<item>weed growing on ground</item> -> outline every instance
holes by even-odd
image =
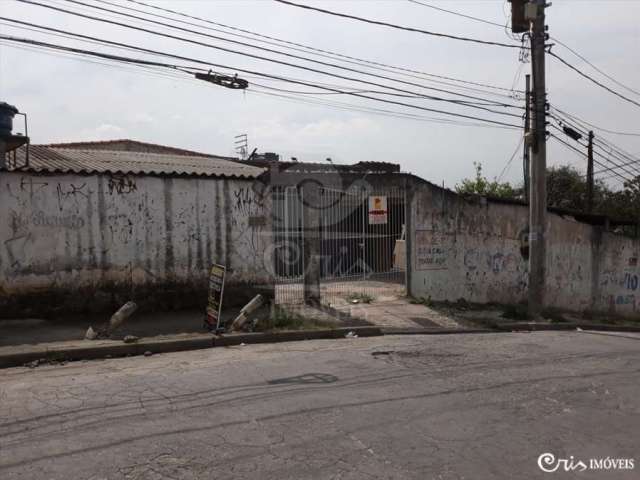
[[[409,303],[412,304],[421,304],[426,306],[429,307],[433,306],[433,302],[431,298],[431,296],[430,296],[426,298],[422,297],[418,298],[410,298]]]
[[[254,331],[268,331],[291,330],[309,330],[329,328],[335,327],[329,322],[304,316],[299,313],[290,311],[276,305],[272,310],[270,315],[259,320],[255,326]]]
[[[374,297],[365,293],[352,293],[348,295],[347,294],[346,300],[351,303],[364,303],[368,304],[373,302],[375,299]]]
[[[527,307],[524,305],[506,305],[503,312],[501,316],[504,318],[515,320],[528,320],[528,316]]]

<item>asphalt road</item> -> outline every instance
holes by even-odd
[[[169,354],[0,371],[0,479],[49,479],[405,479],[640,478],[640,337],[568,332],[358,338],[224,348]],[[589,463],[590,459],[634,459],[635,470],[593,470],[565,472],[562,465],[554,474],[541,472],[538,457],[547,451],[556,457]]]

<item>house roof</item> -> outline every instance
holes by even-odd
[[[278,161],[272,162],[263,159],[257,160],[247,160],[246,163],[256,166],[268,168],[271,163],[277,164],[281,170],[289,172],[304,173],[373,173],[377,174],[396,173],[400,173],[400,165],[387,162],[362,161],[352,164],[348,164],[309,162]]]
[[[24,167],[26,148],[22,147],[16,151],[16,160],[13,167],[8,165],[7,170],[36,172],[89,174],[96,173],[147,174],[152,175],[184,175],[241,178],[254,178],[262,173],[264,169],[234,161],[230,158],[199,154],[184,151],[165,153],[149,153],[135,150],[143,147],[142,142],[118,141],[119,142],[132,142],[128,145],[134,150],[109,150],[101,148],[93,148],[87,144],[78,144],[71,146],[63,144],[53,145],[29,145],[29,164]],[[171,151],[172,147],[155,146]],[[101,146],[110,142],[100,142]]]
[[[146,153],[159,153],[192,156],[201,156],[210,157],[212,155],[185,149],[128,139],[116,139],[114,140],[76,142],[56,143],[44,144],[43,146],[58,148],[89,150],[99,150],[124,151]],[[234,157],[217,157],[220,158],[226,158],[233,161]]]

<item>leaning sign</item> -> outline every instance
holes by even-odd
[[[368,203],[368,209],[369,225],[386,225],[388,221],[387,196],[369,196]]]
[[[219,330],[220,326],[220,320],[223,294],[226,269],[226,266],[215,264],[211,267],[209,279],[209,287],[208,302],[206,312],[206,327],[212,330]]]

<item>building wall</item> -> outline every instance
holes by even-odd
[[[3,316],[47,309],[76,310],[111,308],[123,299],[134,298],[151,308],[176,308],[206,301],[207,272],[211,263],[221,263],[231,269],[225,301],[243,301],[245,295],[233,293],[233,288],[268,282],[268,270],[264,265],[270,242],[270,205],[252,190],[252,181],[191,177],[49,174],[0,172],[0,310]]]
[[[522,205],[502,204],[478,200],[473,202],[429,184],[420,182],[413,189],[410,213],[410,259],[411,263],[410,290],[413,296],[452,301],[463,299],[469,302],[511,304],[527,301],[528,262],[522,252],[528,224],[528,208]],[[640,247],[638,240],[607,232],[601,228],[578,222],[572,218],[550,213],[548,219],[546,306],[579,312],[588,311],[605,312],[632,317],[640,307],[638,254]]]

